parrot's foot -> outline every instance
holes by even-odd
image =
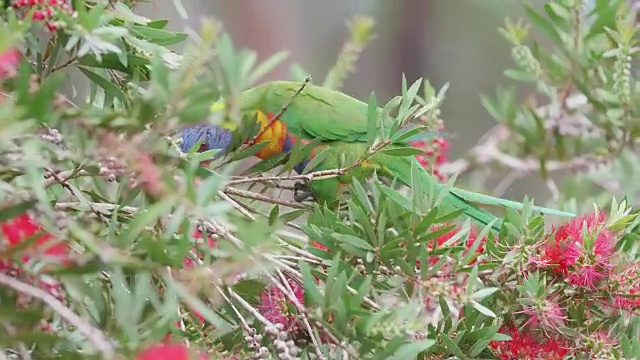
[[[314,200],[314,195],[312,190],[305,184],[300,182],[296,182],[294,185],[294,200],[297,202],[302,202],[309,199]]]

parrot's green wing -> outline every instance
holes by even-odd
[[[308,139],[320,139],[326,141],[367,142],[367,119],[368,105],[363,102],[338,91],[326,89],[308,83],[292,102],[291,100],[301,87],[300,83],[284,81],[274,81],[257,86],[244,92],[241,97],[243,111],[249,111],[257,109],[277,114],[284,105],[289,105],[280,120],[286,123],[288,130],[297,136]],[[378,113],[382,116],[382,108]]]

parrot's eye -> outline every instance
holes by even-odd
[[[198,150],[198,152],[201,152],[199,153],[206,151],[207,151],[207,146],[204,142],[203,144],[201,144]]]

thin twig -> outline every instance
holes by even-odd
[[[271,281],[275,285],[287,296],[299,313],[308,332],[310,338],[311,338],[314,349],[319,359],[325,359],[320,349],[319,341],[315,337],[307,315],[307,311],[300,303],[294,293],[294,292],[289,283],[288,280],[280,270],[276,269],[276,272],[281,280],[282,284],[279,282],[269,274],[267,274]]]
[[[222,191],[218,191],[218,195],[223,199],[228,202],[239,212],[245,216],[252,220],[256,220],[256,217],[251,214],[244,206],[237,201],[232,198],[224,192]]]
[[[518,177],[524,177],[528,174],[540,170],[540,164],[539,160],[531,158],[527,159],[521,159],[507,154],[499,150],[498,146],[500,142],[512,136],[508,129],[502,125],[497,125],[488,132],[482,141],[470,150],[470,159],[459,159],[450,163],[442,165],[440,169],[444,174],[459,174],[468,171],[472,166],[482,167],[490,163],[495,162],[499,163],[509,169],[519,173]],[[593,164],[593,158],[586,157],[577,157],[567,161],[549,161],[545,163],[546,170],[550,172],[565,170],[571,170],[584,168]]]
[[[244,308],[249,312],[258,320],[262,323],[267,326],[275,326],[252,306],[232,289],[231,287],[227,287],[227,290],[232,297]]]
[[[242,326],[244,330],[249,334],[252,330],[248,323],[244,318],[233,302],[227,296],[223,290],[219,285],[215,284],[214,285],[214,286],[218,292],[229,305],[240,320]]]
[[[51,169],[48,169],[50,175],[68,191],[74,196],[79,199],[83,199],[81,197],[74,188],[70,186],[70,185]],[[102,214],[94,208],[90,202],[87,202],[88,206],[93,213],[97,216],[99,220],[108,225],[109,223],[108,219],[105,218],[103,214]],[[78,167],[76,172],[80,171],[82,167]],[[74,173],[69,176],[73,178]]]
[[[65,320],[76,328],[85,336],[89,339],[96,349],[100,351],[105,358],[110,359],[115,356],[115,350],[110,339],[109,339],[98,329],[94,327],[80,317],[52,295],[38,288],[26,283],[20,281],[6,274],[0,273],[0,284],[8,286],[19,292],[40,300],[47,305]]]
[[[285,200],[277,199],[272,198],[261,194],[239,189],[231,187],[227,187],[224,191],[225,193],[239,196],[264,202],[286,206],[293,208],[300,209],[309,209],[309,207],[295,202]]]
[[[59,172],[55,175],[64,183],[73,178],[81,177],[86,176],[102,176],[108,174],[109,169],[105,168],[101,168],[98,173],[92,173],[85,170],[81,170],[77,169]],[[43,183],[44,189],[60,183],[58,179],[52,176],[46,178]],[[51,172],[50,175],[54,175]]]
[[[76,210],[92,210],[89,208],[89,204],[97,211],[102,212],[108,215],[113,211],[117,209],[120,211],[125,212],[132,214],[139,212],[139,208],[131,206],[121,206],[117,204],[106,203],[86,202],[61,202],[54,205],[54,209],[59,210],[67,210],[71,209]]]
[[[272,176],[264,176],[260,175],[251,177],[241,177],[235,178],[227,182],[228,185],[234,185],[246,183],[268,181],[272,182],[288,180],[303,180],[308,181],[326,179],[337,177],[345,174],[349,167],[342,168],[318,171],[300,175]]]

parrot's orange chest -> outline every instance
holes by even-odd
[[[257,111],[257,121],[260,125],[260,129],[261,135],[256,139],[256,143],[268,142],[266,146],[259,151],[256,155],[259,159],[264,159],[283,153],[288,135],[287,127],[285,123],[279,120],[271,121],[271,120],[274,115],[270,113],[267,115],[261,111]],[[266,128],[268,124],[270,126]]]

